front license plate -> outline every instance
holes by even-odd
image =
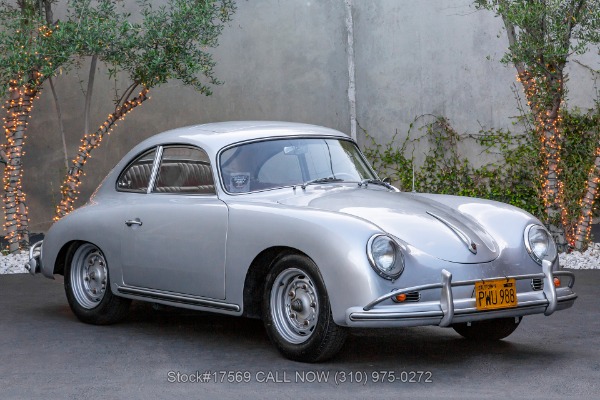
[[[516,283],[515,279],[503,279],[501,280],[494,280],[476,283],[475,286],[475,292],[476,306],[478,310],[487,310],[517,307],[517,302]]]

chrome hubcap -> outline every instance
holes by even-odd
[[[271,293],[270,302],[272,318],[277,330],[285,340],[291,343],[298,344],[302,343],[308,340],[313,333],[318,321],[319,306],[318,301],[317,290],[313,281],[302,271],[298,269],[293,268],[282,271],[277,277],[274,282]]]
[[[105,258],[101,251],[96,246],[89,244],[84,244],[77,249],[72,260],[70,277],[73,294],[79,304],[83,307],[89,309],[95,308],[102,301],[108,285],[107,281],[108,275]]]

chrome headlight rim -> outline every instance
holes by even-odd
[[[543,225],[539,224],[528,224],[524,231],[524,243],[527,251],[530,256],[537,264],[542,265],[543,260],[547,260],[553,263],[557,259],[558,255],[557,249],[553,239],[551,235],[548,231]],[[530,233],[533,228],[540,229],[545,233],[548,240],[548,253],[551,249],[553,253],[550,257],[544,257],[540,258],[535,252],[531,244],[530,239]]]
[[[372,236],[367,243],[367,255],[371,266],[374,271],[381,277],[387,280],[393,281],[400,277],[403,272],[405,267],[404,258],[399,245],[393,238],[386,234],[379,233]],[[396,273],[391,274],[381,269],[378,265],[373,254],[372,248],[374,241],[381,237],[386,238],[393,248],[395,257],[392,265],[394,266],[398,265],[398,269]]]

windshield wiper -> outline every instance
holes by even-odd
[[[331,176],[327,177],[319,178],[307,181],[302,184],[301,187],[303,190],[307,188],[305,187],[311,184],[324,183],[341,182],[345,180],[338,178],[333,177],[335,176]]]
[[[383,181],[379,179],[365,179],[358,183],[359,186],[363,186],[363,185],[367,188],[368,184],[372,184],[381,186],[385,187],[390,190],[397,192],[399,192],[399,190],[395,187],[390,184]]]

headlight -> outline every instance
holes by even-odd
[[[548,260],[552,262],[554,261],[557,255],[557,250],[554,241],[548,231],[542,225],[531,224],[526,227],[524,234],[524,240],[526,248],[531,257],[539,264],[541,265],[543,260]]]
[[[393,280],[399,277],[403,271],[404,267],[404,259],[395,241],[386,235],[378,234],[371,237],[367,245],[367,254],[372,267],[380,276],[386,279]]]

